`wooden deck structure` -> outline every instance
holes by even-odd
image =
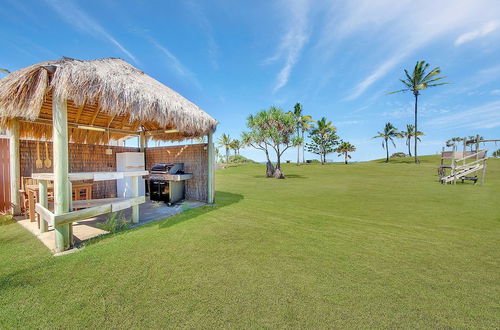
[[[479,150],[480,143],[493,142],[498,142],[499,140],[485,140],[476,135],[476,139],[469,140],[466,138],[463,139],[463,150],[459,152],[456,142],[451,145],[452,151],[445,151],[445,147],[442,148],[441,159],[441,164],[438,170],[439,181],[444,184],[456,184],[457,180],[462,180],[463,183],[466,180],[473,181],[475,185],[479,179],[478,174],[481,171],[481,185],[485,184],[484,183],[487,165],[487,149]],[[474,146],[475,150],[468,151],[466,146]],[[446,160],[450,160],[450,164],[445,164]]]
[[[46,232],[49,224],[54,227],[56,252],[61,252],[72,247],[72,222],[107,213],[132,208],[132,219],[134,223],[139,222],[139,205],[145,201],[145,196],[139,196],[138,178],[149,173],[144,170],[132,172],[95,172],[69,173],[69,141],[84,143],[103,143],[132,136],[139,136],[141,150],[146,148],[148,138],[168,141],[204,136],[208,137],[207,202],[214,203],[214,148],[212,135],[218,123],[214,119],[177,93],[119,59],[106,59],[91,61],[81,61],[64,58],[60,60],[39,63],[12,73],[0,81],[0,106],[3,110],[0,125],[10,130],[10,190],[13,215],[20,214],[20,159],[19,154],[20,138],[51,139],[53,143],[53,173],[33,173],[33,179],[39,180],[39,193],[40,199],[34,208],[40,217],[40,232]],[[79,209],[74,212],[71,204],[72,182],[82,180],[115,180],[131,176],[133,197],[124,199],[103,199],[79,202],[73,207]],[[53,182],[54,208],[49,208],[47,189],[49,182]]]

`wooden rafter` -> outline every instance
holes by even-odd
[[[78,108],[77,113],[75,120],[75,123],[78,123],[82,113],[85,107],[85,104],[84,104]]]
[[[98,106],[96,109],[96,110],[89,124],[89,125],[93,126],[91,125],[94,125],[94,123],[101,110],[102,109]]]

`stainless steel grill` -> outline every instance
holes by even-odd
[[[174,163],[170,164],[164,163],[154,164],[150,171],[150,174],[147,179],[148,183],[148,188],[150,200],[159,201],[163,201],[167,203],[172,203],[184,198],[184,186],[182,186],[182,191],[171,190],[172,183],[170,181],[172,175],[184,174],[184,163]]]
[[[167,176],[169,175],[176,174],[183,174],[184,172],[184,164],[182,163],[173,163],[169,164],[165,163],[158,163],[160,164],[155,164],[151,169],[150,171],[149,180],[156,181],[166,181],[168,180]]]

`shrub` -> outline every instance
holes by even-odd
[[[129,221],[124,217],[123,217],[121,213],[113,212],[108,217],[105,222],[95,224],[100,229],[113,233],[127,229],[130,225]]]
[[[14,223],[15,223],[15,221],[11,215],[4,215],[0,214],[0,226],[8,225]]]
[[[241,155],[234,155],[229,157],[229,162],[234,164],[247,163],[255,163],[254,161],[245,157]]]
[[[389,157],[392,158],[403,158],[408,156],[403,152],[396,152],[398,153],[394,153]]]

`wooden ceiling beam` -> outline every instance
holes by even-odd
[[[96,109],[96,110],[89,124],[90,125],[92,126],[94,123],[101,110],[102,109],[98,106]]]
[[[84,129],[88,128],[90,130],[99,130],[108,131],[112,133],[117,133],[138,136],[140,133],[136,131],[123,130],[119,129],[96,126],[83,124],[73,123],[68,122],[68,127],[71,128],[77,128]],[[22,120],[20,120],[20,122],[24,122],[32,124],[34,123],[37,124],[52,125],[52,120],[44,119],[38,119],[34,121]]]
[[[85,106],[85,104],[84,104],[78,108],[77,114],[75,120],[76,123],[78,123],[82,113]]]

